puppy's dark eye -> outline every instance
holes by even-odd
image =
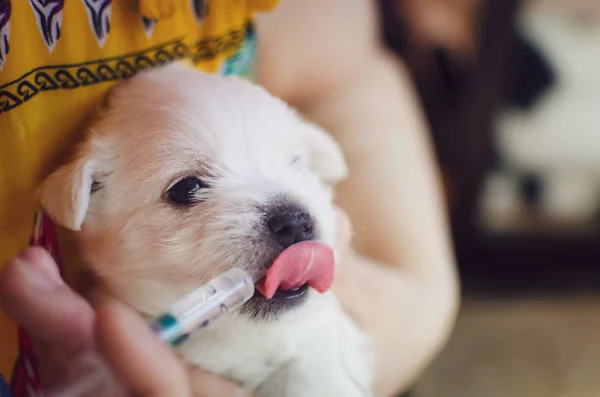
[[[197,201],[197,194],[200,189],[207,186],[197,178],[190,177],[181,180],[171,187],[168,191],[168,199],[172,202],[178,204],[191,204]]]

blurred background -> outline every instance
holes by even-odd
[[[560,397],[600,396],[600,90],[600,0],[380,0],[386,41],[408,64],[428,118],[444,180],[463,292],[463,305],[458,324],[446,348],[413,389],[410,397]]]

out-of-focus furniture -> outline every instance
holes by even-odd
[[[451,216],[454,243],[464,290],[470,293],[494,293],[579,291],[586,288],[593,290],[600,286],[600,235],[586,233],[565,235],[548,233],[542,234],[514,232],[499,233],[483,230],[476,221],[477,205],[484,179],[494,161],[492,119],[505,93],[511,60],[515,54],[515,19],[519,11],[520,0],[488,0],[484,2],[480,22],[480,40],[476,63],[469,68],[462,68],[452,63],[442,49],[416,49],[406,37],[406,22],[398,12],[395,2],[403,0],[381,0],[384,36],[389,46],[403,57],[411,70],[429,122],[438,159],[447,190],[448,204]]]

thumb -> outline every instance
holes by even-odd
[[[154,397],[190,397],[189,379],[183,365],[166,344],[160,341],[151,331],[147,323],[131,309],[115,301],[106,301],[97,311],[96,333],[98,338],[99,349],[110,364],[115,374],[121,381],[135,396]]]
[[[33,247],[27,249],[5,267],[0,277],[0,301],[8,316],[27,331],[39,360],[41,381],[45,389],[60,385],[66,378],[65,365],[79,355],[94,348],[93,338],[94,312],[87,302],[68,287],[61,278],[53,258],[43,248]]]

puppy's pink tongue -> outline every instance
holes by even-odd
[[[282,252],[276,259],[268,271],[266,278],[256,284],[256,288],[268,299],[272,298],[276,291],[279,289],[284,291],[296,289],[307,283],[309,286],[322,293],[328,290],[331,286],[334,276],[334,254],[332,249],[328,245],[312,241],[305,241],[293,245]]]

